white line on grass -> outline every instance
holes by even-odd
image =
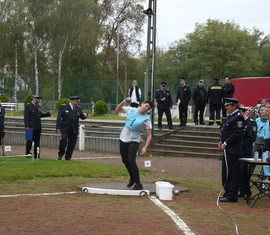
[[[83,157],[73,158],[73,160],[85,160],[85,159],[89,160],[90,158],[90,160],[93,159],[119,159],[122,157],[114,156],[109,156],[107,157]]]
[[[165,205],[158,199],[154,196],[149,196],[150,200],[151,200],[166,213],[169,215],[176,224],[181,231],[183,231],[184,234],[189,235],[195,235],[195,233],[191,231],[191,230],[181,218],[173,211]]]
[[[78,192],[74,191],[72,192],[65,192],[53,193],[49,193],[33,194],[24,194],[8,195],[0,195],[0,197],[5,198],[15,197],[26,196],[49,196],[58,195],[71,194],[75,194]]]

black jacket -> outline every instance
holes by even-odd
[[[73,132],[74,134],[78,134],[79,124],[79,118],[82,119],[86,119],[83,114],[80,106],[75,106],[73,111],[71,108],[69,103],[64,105],[62,105],[59,111],[57,118],[56,129],[59,129],[60,131]]]
[[[257,133],[257,125],[255,120],[248,118],[245,120],[245,124],[243,132],[242,150],[242,156],[245,157],[252,157],[252,147],[253,143],[256,139]]]
[[[234,93],[235,88],[234,84],[230,83],[230,84],[228,83],[226,84],[224,84],[222,88],[223,90],[223,97],[226,98],[232,98]]]
[[[211,84],[208,89],[207,96],[207,103],[209,103],[211,105],[221,105],[222,103],[223,93],[222,86],[217,82],[215,82]]]
[[[196,104],[205,105],[207,97],[207,92],[205,88],[204,87],[196,86],[198,87],[193,90],[193,94],[192,96],[195,106]]]
[[[41,124],[41,118],[43,117],[47,117],[51,116],[50,112],[44,113],[41,112],[41,106],[39,105],[35,105],[31,102],[32,103],[27,104],[24,111],[24,122],[25,128],[32,128],[35,130],[40,130],[42,129]]]
[[[191,90],[189,86],[185,84],[184,86],[180,86],[179,85],[177,94],[176,99],[176,103],[178,102],[178,98],[179,99],[181,103],[189,104],[187,103],[190,101],[191,97]]]
[[[155,93],[155,97],[157,104],[157,108],[160,109],[168,109],[172,107],[172,100],[171,96],[170,91],[169,89],[164,90],[158,89],[158,91],[157,89]],[[162,98],[166,98],[166,100],[165,101],[161,101]]]
[[[138,103],[140,100],[139,88],[136,86],[135,88],[135,92],[137,100]],[[132,95],[132,94],[134,87],[132,86],[129,90],[129,97],[133,96]]]
[[[226,147],[226,152],[230,154],[241,154],[242,152],[242,138],[244,129],[245,121],[245,120],[242,114],[238,111],[228,116],[221,126],[221,135],[220,139],[221,143],[222,143],[226,142],[227,146]]]

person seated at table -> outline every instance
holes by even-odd
[[[239,109],[241,112],[245,119],[245,123],[242,138],[242,158],[251,158],[253,157],[252,152],[252,145],[255,140],[256,140],[257,132],[257,126],[256,122],[252,119],[248,117],[248,112],[246,107],[240,107]],[[238,197],[243,197],[245,201],[246,200],[249,200],[251,196],[250,183],[250,176],[254,169],[254,167],[250,168],[248,164],[244,162],[240,162],[240,175],[239,192]]]

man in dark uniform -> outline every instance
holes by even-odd
[[[205,125],[204,120],[204,115],[206,100],[207,96],[207,92],[205,88],[204,87],[204,81],[202,80],[200,80],[198,84],[197,88],[195,88],[192,95],[195,107],[194,114],[194,121],[195,125],[198,125],[198,112],[200,112],[199,118],[200,120],[200,125]]]
[[[170,91],[169,89],[166,89],[167,83],[165,82],[161,82],[160,87],[160,89],[156,90],[155,94],[155,98],[157,103],[158,115],[158,128],[161,129],[162,129],[162,117],[164,112],[166,116],[169,129],[171,129],[173,128],[172,123],[171,113],[170,109],[172,108],[172,100],[171,96]]]
[[[225,104],[227,111],[227,119],[223,123],[221,129],[221,133],[219,145],[219,149],[224,152],[222,163],[222,184],[224,188],[224,192],[223,197],[218,198],[220,202],[237,202],[238,198],[238,193],[240,170],[240,166],[239,159],[242,153],[242,139],[245,122],[245,120],[243,116],[240,112],[238,108],[238,100],[233,98],[227,98]]]
[[[35,95],[30,103],[26,105],[24,112],[24,122],[25,128],[27,132],[31,131],[31,137],[33,138],[29,138],[26,143],[26,155],[32,155],[31,150],[32,146],[32,142],[34,142],[34,158],[40,158],[40,139],[42,127],[41,124],[41,118],[43,117],[47,117],[51,116],[54,112],[54,110],[50,110],[50,111],[46,113],[42,113],[41,110],[40,101],[42,97]]]
[[[5,113],[5,107],[1,105],[1,104],[2,99],[0,95],[0,144],[1,142],[2,136],[4,131],[4,127]]]
[[[191,97],[191,91],[190,87],[186,84],[184,76],[179,78],[180,85],[178,88],[178,90],[176,98],[176,102],[177,104],[179,100],[179,111],[180,125],[178,126],[186,126],[187,122],[188,103],[190,101]]]
[[[61,138],[59,146],[58,158],[56,159],[61,160],[62,160],[63,155],[65,154],[65,160],[71,160],[72,155],[76,144],[79,126],[79,118],[83,120],[87,118],[87,113],[83,113],[81,107],[77,105],[80,101],[79,99],[80,97],[78,96],[74,96],[70,97],[70,102],[71,103],[62,105],[59,111],[57,119],[56,127],[57,131],[61,131]]]
[[[235,87],[233,83],[232,82],[232,78],[228,77],[225,78],[225,83],[222,88],[223,92],[223,98],[233,98],[234,90],[235,92]],[[225,120],[227,116],[226,113],[226,109],[224,105],[225,101],[223,99],[222,112],[222,118],[223,122]]]
[[[242,158],[253,158],[253,154],[252,149],[253,143],[256,139],[257,133],[257,126],[256,122],[248,117],[247,110],[245,107],[240,107],[239,109],[242,113],[245,119],[245,123],[244,127],[242,145]],[[240,197],[244,197],[245,200],[249,200],[251,196],[251,192],[249,184],[250,184],[250,176],[254,169],[250,169],[248,164],[244,162],[240,162],[240,168],[241,172],[240,179],[239,190],[240,192],[238,196]]]
[[[209,107],[210,113],[209,121],[208,125],[214,125],[215,120],[216,120],[216,124],[219,125],[221,124],[220,115],[222,103],[222,99],[223,95],[222,87],[219,83],[219,78],[213,78],[214,82],[209,86],[207,96],[207,103],[209,103]]]

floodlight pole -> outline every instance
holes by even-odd
[[[155,94],[155,72],[156,62],[155,58],[156,52],[156,18],[157,0],[149,0],[149,4],[148,9],[147,9],[143,11],[148,17],[148,21],[147,42],[146,69],[145,76],[145,99],[150,99],[154,102]],[[152,129],[152,136],[154,133],[154,108],[151,113],[151,120],[153,128]],[[149,88],[149,79],[151,83]],[[149,93],[150,90],[150,95]]]
[[[120,49],[119,44],[119,30],[121,23],[125,20],[127,19],[124,17],[120,18],[122,19],[118,18],[117,17],[116,22],[117,38],[117,53],[116,70],[116,105],[118,105],[118,95],[119,91],[118,93],[119,77],[119,53]]]

